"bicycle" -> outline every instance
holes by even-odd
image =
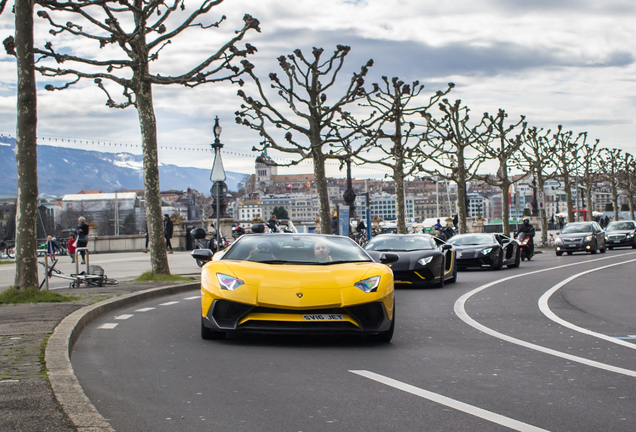
[[[14,242],[8,242],[7,240],[8,236],[7,235],[4,239],[0,240],[0,258],[11,258],[11,259],[15,258],[15,247],[13,243]]]

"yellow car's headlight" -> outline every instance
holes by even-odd
[[[364,292],[368,293],[377,291],[381,278],[381,276],[373,276],[375,277],[368,278],[355,283],[354,286]]]
[[[233,291],[245,283],[241,280],[228,275],[217,273],[217,278],[219,282],[220,286],[222,290],[226,290]]]

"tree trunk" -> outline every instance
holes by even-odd
[[[566,174],[564,177],[564,186],[566,194],[566,200],[567,218],[568,222],[574,222],[574,218],[572,198],[571,183],[568,176]]]
[[[25,289],[29,287],[38,287],[37,236],[36,232],[38,196],[37,161],[37,106],[33,43],[33,3],[29,0],[15,0],[15,37],[18,79],[16,148],[17,180],[16,241],[15,250],[16,254],[15,285],[16,289]]]
[[[510,230],[509,221],[510,217],[509,204],[508,195],[509,197],[510,183],[506,181],[501,184],[502,198],[502,219],[503,235],[509,236],[511,231]]]
[[[396,197],[396,206],[397,228],[398,234],[407,234],[405,219],[405,202],[404,181],[403,160],[397,158],[393,173],[393,177],[395,185]]]
[[[319,206],[320,224],[321,234],[336,234],[338,233],[332,233],[331,224],[331,220],[330,203],[328,194],[325,167],[325,158],[322,152],[322,146],[313,146],[312,154],[317,195]]]
[[[459,233],[462,234],[467,232],[467,220],[466,197],[466,187],[465,174],[463,171],[458,175],[457,184],[457,199],[459,228]]]
[[[540,210],[541,222],[541,234],[542,242],[544,245],[547,241],[548,233],[548,223],[547,214],[545,208]],[[537,187],[539,191],[544,191],[545,182],[542,176],[538,174],[536,177],[537,179]]]
[[[587,185],[586,186],[585,190],[586,194],[586,202],[589,218],[590,221],[594,220],[593,211],[594,211],[593,207],[592,192],[593,185],[591,183]]]
[[[156,130],[156,120],[154,112],[151,85],[147,83],[141,83],[137,92],[137,108],[141,131],[143,147],[144,179],[144,190],[146,206],[146,214],[148,225],[151,265],[153,274],[170,274],[163,225],[161,205],[158,158],[158,148]]]
[[[614,221],[618,221],[619,219],[618,197],[618,189],[616,184],[612,182],[611,187],[612,201],[614,209]]]

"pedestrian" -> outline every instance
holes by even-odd
[[[452,219],[454,228],[458,228],[458,214],[455,214]]]
[[[147,219],[144,226],[145,236],[145,247],[143,251],[144,253],[148,253],[149,238],[148,227]]]
[[[74,233],[69,233],[69,238],[67,246],[67,250],[70,257],[71,257],[72,263],[75,263],[75,256],[77,245],[76,246],[77,239],[77,235]]]
[[[46,253],[52,261],[55,260],[55,255],[56,251],[61,251],[61,247],[57,244],[51,235],[47,235],[46,248]]]
[[[89,227],[86,223],[86,219],[82,216],[78,218],[78,226],[76,230],[77,236],[78,236],[77,245],[78,248],[86,248],[88,243]],[[85,264],[85,260],[86,250],[80,249],[80,253],[82,260],[81,264]]]
[[[173,254],[173,250],[170,239],[172,238],[173,234],[173,223],[168,214],[164,214],[164,233],[166,240],[166,245],[169,254]]]
[[[366,226],[363,220],[359,220],[358,224],[357,225],[356,230],[359,234],[366,233]]]
[[[331,224],[332,234],[334,235],[338,235],[339,233],[339,228],[338,230],[339,224],[338,218],[336,213],[335,212],[331,220]]]
[[[267,223],[271,231],[272,232],[276,232],[278,231],[277,226],[277,218],[273,213],[270,219]]]
[[[604,219],[605,225],[606,226],[608,225],[610,221],[609,216],[606,215]]]

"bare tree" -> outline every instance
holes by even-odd
[[[364,96],[364,78],[373,63],[371,59],[358,73],[354,73],[348,85],[330,105],[327,101],[328,91],[338,92],[334,87],[350,47],[338,45],[332,55],[326,60],[321,59],[324,52],[323,48],[314,48],[312,54],[314,59],[305,57],[300,49],[295,49],[292,55],[278,57],[279,64],[285,75],[285,79],[281,80],[276,73],[269,73],[271,86],[283,100],[288,110],[284,111],[278,108],[276,103],[270,101],[259,78],[254,74],[253,65],[244,59],[243,66],[258,87],[258,100],[239,89],[238,95],[244,100],[240,111],[236,111],[236,122],[259,132],[263,139],[256,151],[272,148],[284,153],[296,155],[296,159],[286,166],[295,165],[306,159],[312,159],[319,205],[320,225],[321,233],[331,233],[331,219],[325,168],[325,161],[330,158],[342,160],[352,156],[350,151],[336,153],[334,150],[351,141],[359,130],[355,129],[344,131],[336,126],[336,120],[349,114],[342,108]],[[285,131],[284,138],[273,133],[272,128]],[[293,135],[301,136],[300,141]]]
[[[543,132],[543,129],[532,128],[526,130],[522,137],[524,144],[522,151],[517,154],[516,163],[517,167],[531,174],[536,182],[537,191],[544,191],[545,182],[555,176],[555,172],[553,168],[553,160],[549,157],[553,149],[549,144],[549,140],[550,130]],[[545,208],[541,208],[540,213],[542,228],[541,234],[543,243],[547,242],[547,216]]]
[[[635,217],[635,203],[634,203],[636,192],[636,160],[632,154],[628,153],[624,153],[622,164],[622,170],[619,176],[620,182],[622,187],[625,191],[627,196],[630,215],[630,217],[633,221]]]
[[[523,143],[521,136],[525,131],[527,125],[524,121],[525,117],[521,116],[520,120],[516,123],[507,126],[503,125],[508,115],[503,109],[499,109],[496,117],[489,116],[488,121],[491,126],[489,129],[489,133],[479,136],[477,150],[490,159],[498,161],[498,170],[496,176],[488,175],[482,175],[477,178],[492,186],[499,187],[502,193],[502,213],[503,233],[510,236],[510,227],[509,225],[510,211],[507,200],[512,182],[509,176],[509,164],[514,161],[514,156],[519,150]],[[515,129],[520,128],[522,129],[515,135]]]
[[[604,179],[609,183],[614,213],[614,220],[617,221],[619,212],[618,203],[618,192],[620,185],[620,176],[623,169],[623,155],[622,150],[614,148],[612,149],[604,148],[599,151],[599,162],[598,166],[600,170],[604,175]]]
[[[438,92],[430,98],[426,105],[409,106],[420,94],[425,86],[416,81],[409,85],[395,77],[389,82],[388,77],[382,76],[384,86],[373,83],[373,91],[366,94],[366,103],[362,105],[369,107],[379,114],[379,122],[362,128],[353,116],[348,116],[344,119],[350,126],[361,130],[362,136],[366,138],[362,148],[358,150],[356,158],[363,164],[371,163],[386,166],[392,170],[390,177],[394,180],[396,196],[397,233],[406,234],[404,180],[417,172],[424,159],[420,144],[421,137],[416,124],[411,118],[415,115],[423,117],[426,112],[453,88],[455,84],[449,83],[447,90]],[[391,128],[393,132],[386,132],[386,126]]]
[[[152,92],[152,86],[177,84],[192,87],[212,82],[229,81],[243,83],[238,77],[244,72],[231,62],[236,58],[253,54],[257,50],[248,43],[243,51],[235,47],[250,29],[260,30],[258,21],[249,15],[244,15],[244,25],[232,38],[196,66],[178,76],[166,76],[151,72],[151,63],[159,58],[160,53],[173,39],[189,28],[217,28],[226,17],[205,26],[199,19],[224,0],[204,0],[199,7],[178,21],[178,13],[185,10],[184,0],[131,0],[90,0],[79,2],[51,0],[37,0],[39,5],[50,11],[42,10],[36,13],[53,27],[50,32],[53,36],[66,33],[96,42],[100,47],[117,46],[122,50],[122,59],[103,60],[95,58],[88,58],[57,52],[50,41],[42,48],[34,51],[41,56],[36,69],[46,77],[65,78],[70,80],[61,86],[47,85],[46,90],[63,90],[83,79],[91,79],[105,93],[108,107],[123,109],[133,105],[138,113],[143,146],[144,184],[151,252],[151,265],[154,274],[166,274],[170,272],[165,248],[162,222],[159,180],[156,121]],[[123,89],[123,101],[117,102],[113,99],[105,82],[109,82]],[[79,69],[65,69],[48,64],[46,60],[75,65]],[[69,12],[77,22],[67,21]]]
[[[566,195],[566,202],[568,217],[568,222],[574,222],[574,209],[572,197],[572,189],[576,184],[575,180],[578,175],[579,162],[578,158],[579,146],[578,141],[583,134],[579,134],[576,139],[573,139],[573,131],[563,132],[562,125],[558,125],[557,132],[549,140],[548,144],[553,150],[550,154],[553,160],[556,176],[564,186]],[[572,178],[574,173],[575,179]]]
[[[597,139],[593,145],[587,144],[587,132],[582,134],[583,140],[580,147],[580,162],[582,170],[580,180],[583,185],[583,189],[586,195],[586,206],[591,220],[593,216],[593,210],[592,189],[599,183],[600,178],[597,166],[599,154],[598,148],[599,140]]]
[[[455,182],[457,186],[457,194],[459,229],[460,234],[467,232],[467,210],[466,206],[467,192],[466,188],[467,182],[477,177],[477,170],[485,158],[481,155],[476,153],[472,155],[468,152],[478,146],[481,134],[488,133],[484,129],[489,119],[487,115],[483,116],[478,124],[472,127],[468,125],[470,108],[461,105],[461,99],[451,103],[445,98],[438,106],[444,116],[439,120],[435,119],[430,113],[426,113],[429,132],[423,141],[423,153],[427,155],[426,160],[434,162],[438,167],[432,169],[420,164],[420,171]]]
[[[33,2],[26,0],[16,0],[14,5],[15,23],[15,37],[9,37],[3,41],[7,54],[16,56],[18,73],[17,100],[16,158],[17,172],[16,237],[16,266],[14,284],[17,289],[24,289],[38,286],[37,237],[38,192],[37,171],[37,103],[34,59],[33,22]],[[7,0],[1,0],[0,5],[0,15],[4,10]]]

